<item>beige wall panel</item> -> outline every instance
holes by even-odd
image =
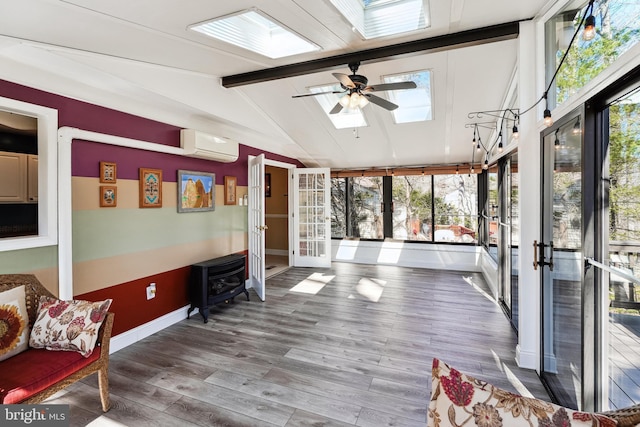
[[[131,281],[143,277],[149,276],[176,269],[209,259],[234,253],[242,252],[247,250],[247,232],[237,232],[221,238],[175,246],[160,248],[154,250],[129,254],[74,264],[74,285],[73,294],[82,294]]]
[[[112,185],[117,187],[117,205],[115,209],[133,209],[139,208],[139,180],[130,180],[118,179],[115,184],[101,184],[98,178],[72,177],[72,206],[73,210],[114,209],[113,207],[105,208],[100,208],[100,185]],[[162,201],[163,207],[177,207],[177,183],[173,182],[163,182],[162,189]],[[222,186],[215,186],[218,193],[218,187],[222,190]]]

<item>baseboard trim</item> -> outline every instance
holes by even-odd
[[[188,305],[183,307],[137,327],[112,337],[110,343],[110,354],[126,347],[176,323],[187,318],[189,306]]]
[[[537,370],[538,368],[538,359],[537,355],[533,352],[522,351],[520,345],[516,345],[516,361],[518,366],[522,368],[532,369]]]

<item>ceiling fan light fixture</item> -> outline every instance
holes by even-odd
[[[353,109],[358,107],[360,100],[360,96],[357,92],[353,92],[350,96],[349,104],[349,108]]]
[[[343,108],[347,108],[348,107],[350,103],[350,99],[351,99],[349,94],[345,94],[345,95],[341,97],[339,101],[340,105],[342,105]]]
[[[370,103],[366,96],[362,95],[360,95],[358,105],[359,108],[363,108]]]

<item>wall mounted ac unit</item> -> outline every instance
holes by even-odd
[[[192,129],[181,129],[181,145],[187,156],[228,163],[236,161],[239,155],[239,143],[233,140],[208,134]]]

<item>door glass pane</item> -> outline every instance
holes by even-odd
[[[613,103],[609,109],[609,239],[608,250],[609,264],[624,274],[609,274],[609,356],[608,361],[609,383],[609,407],[613,409],[630,406],[640,402],[640,286],[632,281],[633,276],[640,279],[640,89]]]
[[[326,223],[324,202],[325,198],[325,173],[300,173],[298,180],[299,208],[298,206],[299,230],[299,252],[300,256],[305,256],[314,257],[326,255],[326,242],[325,227]]]
[[[518,329],[518,296],[519,274],[518,269],[519,247],[519,234],[520,230],[519,215],[519,184],[518,161],[518,155],[516,153],[511,156],[510,167],[510,200],[509,213],[511,230],[510,237],[510,243],[511,249],[510,253],[511,261],[511,298],[512,302],[511,313],[511,321],[513,326]]]
[[[559,403],[572,408],[578,408],[581,403],[582,361],[582,295],[581,284],[583,259],[582,250],[582,175],[581,152],[582,141],[581,134],[572,132],[576,121],[572,121],[544,138],[543,181],[542,242],[548,244],[553,243],[553,271],[548,267],[538,267],[542,272],[542,291],[543,321],[542,342],[543,350],[542,377]],[[545,260],[550,261],[551,250],[547,247],[545,251]]]
[[[498,259],[497,248],[498,238],[498,218],[499,220],[498,211],[499,206],[498,181],[498,167],[496,163],[488,168],[488,198],[487,217],[489,236],[489,245],[488,252],[497,263]]]

